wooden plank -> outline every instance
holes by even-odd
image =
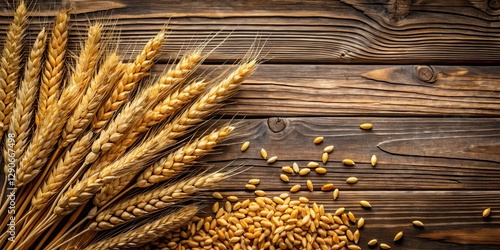
[[[220,110],[219,114],[232,115],[242,115],[247,117],[260,116],[413,116],[459,116],[463,117],[500,116],[500,73],[499,66],[448,66],[436,65],[428,66],[412,65],[398,66],[392,65],[384,66],[362,65],[287,65],[265,64],[259,67],[240,89],[240,92],[231,99],[231,104]],[[156,65],[153,74],[158,74],[165,69],[165,65]],[[199,72],[214,70],[218,66],[202,67]],[[429,77],[427,82],[419,78]],[[216,71],[213,75],[217,76],[220,71]],[[219,70],[228,70],[226,66]],[[430,71],[430,75],[423,74]]]
[[[466,1],[458,0],[448,1],[444,4],[437,4],[432,1],[389,1],[377,0],[369,1],[355,0],[333,1],[325,0],[306,2],[297,0],[271,1],[260,0],[214,1],[173,1],[97,0],[90,4],[86,1],[74,1],[76,14],[73,37],[80,37],[89,20],[103,19],[106,15],[117,21],[108,23],[109,28],[120,27],[121,49],[130,49],[133,54],[169,20],[170,35],[163,61],[174,56],[187,44],[208,40],[217,32],[224,29],[208,47],[212,48],[229,36],[226,42],[213,53],[210,60],[217,61],[235,60],[244,56],[255,40],[260,38],[261,46],[265,40],[264,52],[266,59],[277,62],[380,63],[398,64],[403,63],[456,64],[487,64],[498,65],[500,58],[500,11],[493,1]],[[36,24],[30,32],[30,38],[34,37],[39,24],[47,24],[59,6],[52,0],[40,0],[31,8],[38,11],[33,14],[41,17],[33,20]],[[4,34],[12,12],[5,1],[0,3],[0,24],[1,42],[5,38]],[[74,39],[69,48],[75,48],[78,39]]]
[[[319,188],[324,184],[330,182],[343,190],[500,190],[500,157],[498,153],[500,145],[500,118],[484,119],[458,118],[437,119],[427,118],[337,118],[324,117],[309,118],[282,118],[278,124],[275,119],[246,119],[239,124],[234,136],[225,147],[219,149],[221,153],[208,156],[204,160],[219,166],[238,166],[244,163],[245,174],[236,175],[223,186],[230,190],[242,190],[249,177],[262,178],[262,184],[258,187],[266,190],[288,190],[293,184],[302,184],[302,190],[306,190],[305,183],[308,178]],[[331,143],[336,147],[325,167],[327,175],[319,175],[313,171],[307,176],[290,175],[290,183],[280,182],[281,167],[297,162],[302,169],[311,161],[321,162],[322,149]],[[260,148],[265,148],[270,156],[278,156],[279,161],[270,165],[260,157]],[[359,129],[359,124],[370,121],[374,126],[373,130],[367,131]],[[356,166],[343,166],[341,161],[346,158],[355,160]],[[240,151],[241,142],[249,140],[251,147],[245,152]],[[344,181],[351,176],[358,177],[359,183],[351,185]],[[312,141],[317,135],[325,138],[323,144],[315,145]],[[370,160],[373,154],[378,156],[377,167],[371,167]]]
[[[500,231],[500,221],[494,214],[488,219],[483,219],[481,215],[483,209],[490,206],[493,211],[500,209],[499,191],[367,191],[342,191],[338,200],[334,201],[329,194],[320,191],[292,193],[291,197],[296,199],[301,196],[307,196],[309,200],[325,206],[325,211],[333,213],[338,207],[345,207],[347,211],[353,212],[357,218],[363,217],[366,225],[360,230],[361,234],[359,246],[368,249],[367,242],[372,239],[378,239],[379,243],[384,242],[390,245],[394,249],[498,249],[500,242],[498,235]],[[224,196],[235,195],[241,200],[256,198],[253,193],[242,191],[220,191]],[[404,231],[404,238],[398,243],[392,242],[395,234],[400,231]],[[359,204],[359,200],[367,200],[372,204],[372,209],[363,209]],[[422,229],[417,228],[412,225],[412,220],[421,220],[426,226]],[[211,204],[216,201],[212,199],[205,202],[207,214],[210,214]],[[266,191],[268,197],[278,196],[281,192],[274,192]],[[352,224],[350,227],[353,231],[357,228]]]

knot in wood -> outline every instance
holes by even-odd
[[[500,8],[500,0],[489,0],[488,3],[488,7],[493,10],[499,10]]]
[[[423,66],[418,66],[416,70],[417,78],[425,82],[433,82],[434,75],[434,71],[433,70],[430,66],[425,65]]]
[[[286,127],[286,123],[284,119],[277,117],[272,117],[268,119],[268,125],[271,130],[275,133],[277,133],[283,131]]]

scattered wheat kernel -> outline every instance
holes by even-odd
[[[289,197],[289,194],[287,193],[281,193],[279,197],[282,199],[285,199]]]
[[[325,165],[327,161],[328,161],[329,157],[328,153],[323,153],[321,159],[322,157],[322,161]]]
[[[357,224],[357,228],[360,229],[364,226],[365,221],[363,217],[362,217],[358,220]]]
[[[377,159],[378,160],[376,155],[372,155],[371,159],[371,163],[373,167],[375,167],[377,163]]]
[[[247,150],[250,144],[250,142],[249,141],[245,141],[242,145],[241,147],[241,151],[243,152]]]
[[[367,201],[366,200],[362,200],[361,202],[360,200],[360,205],[365,208],[371,208],[371,204]]]
[[[334,148],[334,146],[332,145],[330,145],[324,148],[324,153],[329,153],[333,152]]]
[[[273,163],[277,161],[278,157],[277,156],[274,156],[270,157],[267,161],[267,163]]]
[[[266,193],[262,190],[256,190],[255,193],[257,196],[262,197],[266,196]]]
[[[373,239],[368,242],[368,246],[375,246],[377,243],[378,242],[377,239]]]
[[[286,166],[282,167],[282,170],[283,172],[292,174],[294,172],[292,168],[289,166]]]
[[[296,185],[295,185],[290,188],[290,192],[294,193],[299,191],[301,187],[302,186],[298,184]]]
[[[299,197],[299,201],[302,203],[308,203],[309,201],[309,199],[305,197]]]
[[[401,231],[397,233],[394,238],[394,242],[398,241],[399,240],[403,237],[403,232]]]
[[[314,188],[313,184],[311,180],[307,180],[306,183],[307,188],[312,192],[314,189]]]
[[[219,192],[213,192],[212,195],[214,198],[219,199],[223,199],[222,193],[221,195]]]
[[[313,142],[316,144],[318,144],[322,142],[324,138],[325,137],[316,137]]]
[[[326,183],[328,184],[324,184],[321,189],[323,191],[328,191],[334,189],[334,185],[331,183]]]
[[[310,169],[308,168],[304,168],[299,171],[299,175],[304,176],[310,173]]]
[[[298,165],[295,161],[292,165],[293,172],[298,173],[299,173],[300,170]]]
[[[251,190],[255,190],[256,188],[256,186],[252,184],[247,184],[245,185],[246,189]]]
[[[319,166],[320,165],[316,162],[309,162],[307,165],[307,167],[311,168],[315,168]]]
[[[412,222],[413,225],[417,227],[424,227],[424,224],[420,221],[416,220]]]
[[[354,184],[358,182],[358,179],[355,177],[350,177],[345,181],[350,184]]]
[[[354,233],[354,240],[355,244],[358,244],[359,243],[360,235],[359,229],[358,231],[357,229]]]
[[[363,123],[365,124],[361,124],[360,127],[361,129],[365,130],[369,130],[373,128],[373,125],[370,123]]]
[[[380,248],[383,249],[390,249],[391,248],[388,244],[382,243],[380,243]]]
[[[261,152],[260,150],[261,156],[264,158],[262,159],[267,159],[268,155],[266,150],[263,148],[261,148]]]
[[[343,207],[338,208],[335,212],[334,215],[338,216],[342,214],[343,212],[344,214],[345,208]]]
[[[256,185],[260,184],[260,179],[250,179],[248,182],[248,184]]]
[[[338,188],[334,190],[333,195],[333,199],[336,200],[339,196],[339,189]]]
[[[224,203],[224,210],[228,212],[229,213],[233,212],[232,211],[232,206],[230,202],[229,201],[226,201],[225,205]]]
[[[482,216],[485,218],[489,216],[491,212],[491,208],[486,208],[484,211],[483,209]]]
[[[324,174],[328,171],[324,168],[320,167],[318,168],[316,168],[315,171],[319,174]]]
[[[347,238],[351,241],[354,241],[354,236],[351,230],[349,228],[346,232],[346,234]]]
[[[348,248],[350,250],[361,250],[361,247],[360,247],[356,245],[349,245]]]
[[[347,215],[350,221],[352,221],[354,224],[357,220],[353,213],[349,211]]]
[[[238,197],[236,196],[228,196],[227,199],[228,201],[233,202],[237,202],[238,201]]]
[[[283,174],[280,175],[281,180],[285,182],[289,182],[289,177],[287,175]]]
[[[341,162],[345,165],[350,166],[354,166],[355,164],[353,160],[349,159],[345,159]]]
[[[212,212],[215,214],[219,209],[219,202],[215,202],[212,207]]]

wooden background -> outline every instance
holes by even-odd
[[[500,1],[496,0],[368,0],[316,1],[284,0],[167,1],[111,0],[86,1],[76,0],[72,48],[76,48],[79,32],[84,32],[89,20],[111,17],[116,20],[108,25],[120,28],[121,48],[133,54],[169,20],[170,33],[163,55],[153,72],[159,73],[179,51],[211,38],[220,31],[207,48],[213,48],[226,39],[207,61],[212,68],[222,64],[230,64],[245,55],[252,44],[258,42],[266,61],[245,84],[229,105],[218,113],[225,118],[246,118],[240,124],[239,133],[220,152],[205,159],[218,165],[245,163],[249,170],[223,183],[221,193],[249,197],[254,195],[244,190],[244,185],[250,177],[260,178],[263,182],[259,187],[272,195],[280,193],[296,183],[305,184],[305,179],[293,176],[289,185],[279,181],[280,167],[296,161],[303,167],[310,160],[320,161],[323,146],[334,144],[335,150],[326,166],[328,172],[324,177],[312,173],[307,177],[318,185],[333,182],[341,191],[339,201],[332,201],[331,193],[302,191],[292,196],[306,196],[333,211],[342,205],[367,221],[359,245],[365,248],[368,240],[375,238],[388,243],[395,249],[500,249]],[[59,6],[55,0],[38,0],[33,6],[40,17],[34,19],[35,23],[47,24]],[[3,0],[0,4],[0,33],[4,34],[12,13]],[[260,158],[259,151],[262,146],[280,160],[271,166]],[[373,131],[361,131],[358,124],[369,122],[375,125]],[[340,161],[351,157],[356,163],[356,167],[343,167]],[[398,244],[392,242],[393,235],[402,230],[406,235]],[[365,198],[374,208],[365,211],[357,203]],[[417,218],[425,223],[425,229],[416,229],[410,223]],[[483,219],[480,212],[490,206],[493,211],[490,219]],[[247,140],[251,142],[250,149],[243,154],[239,150],[241,143]],[[372,153],[379,157],[379,164],[373,169],[369,162]],[[354,185],[345,184],[345,178],[355,175],[360,181]],[[313,145],[312,140],[317,136],[325,136],[323,145]],[[39,28],[31,27],[29,39],[33,38]]]

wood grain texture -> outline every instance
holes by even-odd
[[[264,64],[243,84],[240,90],[231,100],[231,104],[220,110],[218,114],[233,115],[243,115],[247,117],[260,116],[403,116],[433,116],[443,118],[451,116],[465,117],[500,116],[500,71],[497,66],[446,66],[440,65],[424,66],[431,69],[430,81],[419,80],[419,65],[316,65],[306,64],[288,65]],[[165,65],[157,65],[154,69],[154,74],[158,74],[165,69]],[[216,65],[200,68],[199,73],[216,69]],[[220,71],[214,72],[214,76],[228,67],[220,67]]]
[[[229,143],[230,145],[220,150],[224,153],[216,154],[203,159],[221,166],[245,164],[245,174],[235,176],[223,186],[229,190],[242,190],[250,176],[262,179],[262,184],[258,187],[264,190],[288,190],[294,183],[303,185],[302,190],[306,190],[305,183],[308,178],[318,187],[326,183],[331,182],[342,190],[500,190],[500,160],[498,150],[500,143],[500,119],[486,119],[452,118],[444,119],[422,118],[341,118],[319,117],[317,118],[280,118],[285,127],[280,132],[274,132],[273,119],[247,119],[235,130],[237,134]],[[311,161],[315,161],[326,167],[327,174],[321,176],[313,171],[307,176],[290,175],[290,183],[280,182],[281,167],[297,162],[302,169]],[[334,151],[325,165],[320,162],[323,148],[328,145],[335,145]],[[260,155],[260,148],[266,149],[269,156],[278,156],[278,162],[269,165]],[[375,126],[371,131],[360,130],[359,125],[366,122],[371,122]],[[357,177],[360,181],[352,186],[344,181],[351,176]],[[250,141],[250,148],[245,152],[240,151],[241,144],[246,140]],[[371,167],[370,160],[373,154],[378,155],[377,167]],[[343,166],[342,160],[347,158],[354,161],[356,166]],[[318,136],[324,136],[324,142],[319,145],[313,144],[313,139]]]
[[[169,0],[147,1],[125,0],[99,0],[95,1],[75,0],[74,5],[76,13],[73,36],[83,30],[90,20],[101,19],[106,15],[118,21],[110,23],[109,27],[120,26],[121,47],[136,52],[141,48],[135,44],[143,44],[169,21],[171,32],[162,61],[175,56],[179,50],[189,44],[208,40],[216,33],[223,30],[210,44],[211,49],[229,36],[226,42],[209,59],[216,61],[235,60],[246,54],[248,47],[258,39],[266,43],[264,51],[267,59],[275,62],[384,63],[396,64],[407,63],[453,64],[457,63],[498,65],[500,58],[500,12],[494,0],[455,0],[438,3],[431,1],[372,0],[368,1],[354,0],[332,1],[328,0],[308,1],[293,0],[273,1],[260,0],[214,1],[191,1]],[[39,12],[33,22],[47,23],[48,19],[60,5],[60,1],[48,0],[39,0],[34,8]],[[5,30],[12,12],[5,1],[0,3],[0,32]],[[69,48],[75,48],[77,43],[74,39]],[[37,35],[33,30],[31,36]]]

